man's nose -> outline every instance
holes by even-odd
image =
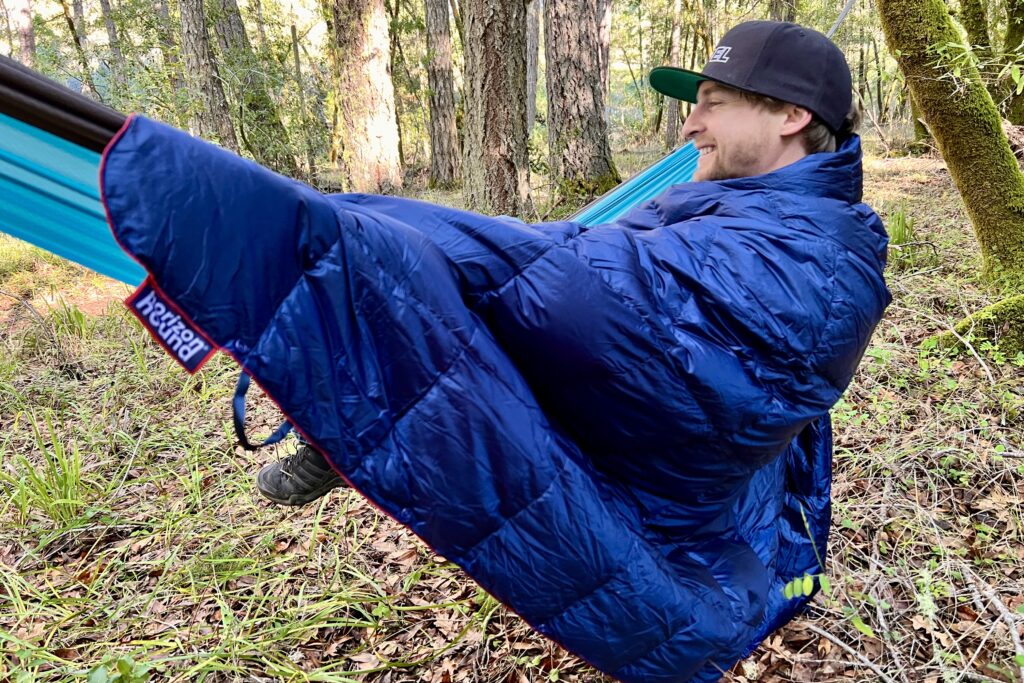
[[[689,139],[695,136],[703,128],[702,123],[698,113],[698,109],[694,107],[684,121],[682,129],[682,134],[685,139]]]

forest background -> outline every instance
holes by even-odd
[[[299,511],[267,505],[253,491],[251,476],[276,453],[247,453],[235,447],[227,408],[236,369],[219,357],[194,378],[185,377],[122,309],[125,287],[0,235],[0,680],[601,681],[590,668],[543,639],[398,526],[345,490]],[[1024,681],[1024,345],[1021,341],[1024,180],[1011,153],[1024,119],[1024,0],[857,0],[834,36],[851,66],[865,121],[865,199],[880,212],[892,236],[888,279],[895,298],[849,391],[833,411],[836,434],[833,540],[827,577],[808,614],[781,630],[724,678],[733,681]],[[792,19],[825,31],[844,8],[814,0],[319,0],[0,0],[0,51],[115,109],[140,112],[192,132],[324,191],[392,192],[534,221],[564,217],[678,145],[686,107],[660,97],[645,84],[650,68],[666,63],[699,69],[722,33],[738,21],[757,18]],[[265,400],[252,411],[255,431],[272,429],[280,417]]]

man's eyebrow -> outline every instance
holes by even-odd
[[[698,90],[698,97],[702,95],[705,96],[727,94],[735,91],[734,89],[709,81],[705,81],[706,85],[702,87]]]

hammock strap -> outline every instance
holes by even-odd
[[[261,443],[253,444],[249,441],[245,431],[245,397],[251,382],[250,376],[244,370],[239,377],[232,403],[234,427],[239,443],[245,450],[252,451],[278,443],[291,431],[292,425],[287,421],[283,422],[271,436]]]

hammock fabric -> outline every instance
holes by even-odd
[[[0,56],[0,197],[5,198],[0,216],[0,230],[114,279],[135,286],[142,282],[146,273],[117,246],[106,223],[99,197],[97,178],[101,151],[125,121],[124,116],[62,87],[6,57]],[[695,169],[698,155],[695,146],[688,143],[581,210],[572,219],[588,226],[614,221],[638,204],[656,196],[672,184],[688,181]]]
[[[889,299],[882,277],[886,231],[860,199],[860,147],[854,136],[835,154],[813,155],[773,174],[730,181],[677,185],[610,224],[591,228],[572,221],[532,226],[398,198],[352,195],[326,196],[168,127],[134,116],[105,150],[99,187],[117,243],[149,273],[128,304],[161,345],[192,372],[218,347],[231,354],[350,483],[546,635],[614,677],[633,683],[713,680],[806,604],[806,597],[786,601],[781,589],[791,579],[820,572],[828,535],[831,438],[827,412],[846,386]]]

